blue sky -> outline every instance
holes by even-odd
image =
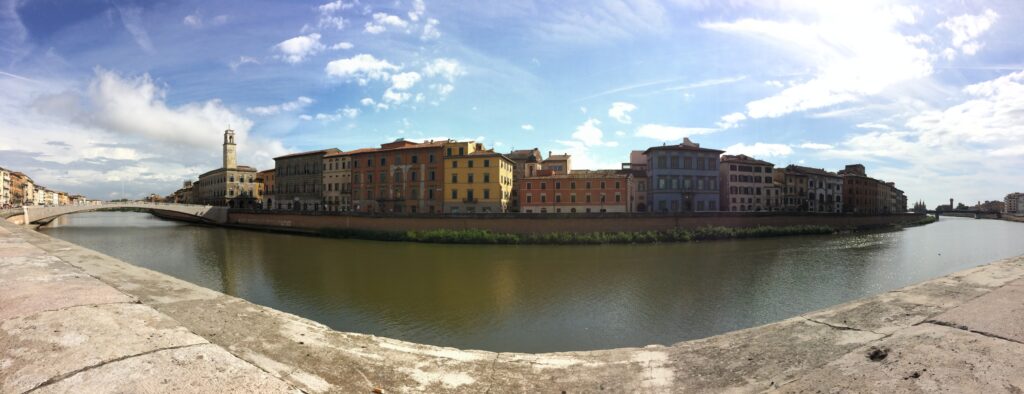
[[[1024,189],[1024,62],[1024,3],[1017,1],[892,2],[644,0],[439,2],[430,0],[303,2],[237,1],[112,1],[0,0],[0,165],[24,171],[46,186],[99,198],[171,193],[182,181],[219,165],[221,133],[229,124],[239,132],[239,161],[263,169],[273,166],[272,157],[289,152],[328,147],[347,149],[372,146],[394,139],[475,138],[500,151],[523,148],[572,153],[577,168],[615,168],[632,150],[678,141],[687,136],[705,146],[748,154],[783,165],[792,163],[837,170],[847,163],[865,163],[870,175],[895,182],[914,200],[925,199],[931,206],[952,197],[969,202],[995,198]]]

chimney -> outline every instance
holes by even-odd
[[[550,159],[552,155],[552,151],[549,150],[548,158]]]

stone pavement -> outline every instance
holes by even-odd
[[[135,297],[121,292],[11,233],[8,226],[0,227],[0,393],[49,392],[215,392],[299,392],[290,385],[190,331],[171,318],[143,304]]]
[[[368,393],[377,388],[385,392],[554,392],[918,392],[1021,392],[1024,384],[1024,257],[1004,260],[893,291],[767,325],[667,346],[540,354],[500,353],[437,347],[360,334],[339,332],[314,322],[196,286],[30,230],[0,221],[0,393],[30,391],[250,391],[269,392],[299,389],[305,392]]]

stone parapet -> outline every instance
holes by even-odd
[[[360,393],[379,389],[385,392],[705,392],[816,391],[839,388],[851,391],[931,391],[941,389],[957,392],[1010,391],[1024,389],[1024,330],[1024,257],[1008,259],[771,324],[667,346],[537,354],[504,353],[437,347],[362,334],[339,332],[318,323],[181,281],[24,228],[0,221],[0,304],[5,314],[0,317],[0,392],[21,392],[37,387],[58,391],[79,387],[126,391],[161,371],[153,391],[277,391]],[[193,390],[181,381],[201,376],[212,377]],[[79,295],[61,298],[54,294],[56,286],[73,290]],[[116,332],[125,339],[116,346],[108,336]],[[209,371],[201,365],[226,363],[224,367]],[[37,289],[13,283],[46,283]],[[168,372],[152,366],[167,363]]]

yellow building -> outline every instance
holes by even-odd
[[[452,141],[444,145],[444,168],[443,172],[444,186],[444,213],[497,213],[508,212],[513,188],[513,180],[514,162],[505,155],[489,150],[484,150],[482,144],[474,142],[458,142]]]

